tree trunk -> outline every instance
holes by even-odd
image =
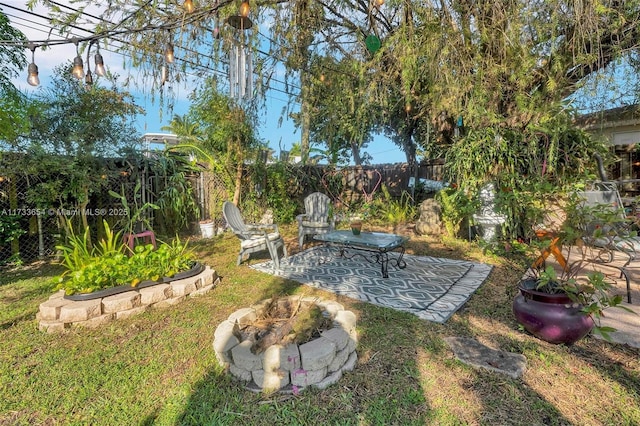
[[[356,166],[360,166],[362,161],[360,155],[359,151],[359,147],[355,142],[351,142],[351,148],[354,162]]]
[[[309,80],[307,71],[303,70],[300,70],[301,76],[301,160],[303,165],[307,164],[309,158],[310,146],[310,120],[309,89]]]
[[[233,198],[233,202],[235,205],[239,205],[242,179],[243,169],[243,161],[239,160],[238,161],[236,166],[235,185],[234,194]]]

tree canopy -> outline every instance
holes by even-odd
[[[11,80],[18,76],[18,72],[26,66],[26,61],[22,47],[14,45],[4,45],[0,44],[0,141],[14,143],[19,136],[24,132],[27,125],[27,107],[24,96],[16,89]],[[0,9],[0,40],[7,40],[26,41],[26,37],[22,33],[11,26],[7,17]]]
[[[0,92],[15,91],[15,86],[11,83],[11,79],[19,76],[18,72],[26,66],[26,60],[23,48],[18,45],[6,45],[0,44]],[[24,34],[11,26],[8,18],[0,9],[0,40],[24,41],[26,44],[26,38]]]
[[[456,121],[462,116],[465,125],[477,128],[492,126],[520,129],[543,124],[563,109],[563,101],[578,89],[584,79],[622,57],[636,58],[639,44],[640,1],[611,0],[458,0],[413,2],[405,0],[371,1],[359,0],[265,0],[251,3],[251,19],[257,23],[252,30],[245,31],[247,44],[256,52],[255,71],[260,74],[257,95],[263,93],[282,68],[288,85],[301,87],[289,93],[302,104],[298,123],[303,127],[303,151],[308,148],[304,137],[323,139],[328,146],[338,140],[364,145],[372,133],[383,132],[405,151],[408,161],[415,161],[418,146],[451,143]],[[145,76],[158,82],[164,47],[170,42],[176,46],[176,56],[181,58],[173,71],[176,78],[185,78],[184,73],[192,67],[214,70],[225,61],[231,38],[238,37],[238,30],[224,23],[229,16],[238,14],[238,2],[227,0],[200,0],[194,13],[189,13],[178,3],[161,0],[121,0],[97,1],[81,0],[73,4],[81,11],[91,5],[101,7],[103,20],[96,29],[98,35],[111,30],[130,30],[117,36],[126,42],[118,48],[127,52]],[[81,13],[65,10],[48,0],[31,0],[30,4],[46,4],[55,16],[61,30],[83,18]],[[356,91],[323,90],[327,81],[358,83],[348,89]],[[348,107],[358,105],[331,123],[326,122],[338,105]],[[219,29],[220,38],[212,38],[214,27]]]
[[[31,181],[28,197],[30,203],[41,208],[49,207],[80,208],[83,225],[88,226],[83,209],[92,193],[106,184],[108,169],[105,163],[117,156],[121,158],[131,152],[140,142],[140,136],[133,125],[135,115],[144,111],[133,103],[130,94],[115,89],[109,89],[95,85],[87,87],[71,76],[69,63],[54,69],[54,77],[51,86],[40,88],[32,99],[28,99],[29,121],[27,132],[23,134],[12,144],[11,149],[15,152],[9,173],[25,174]]]

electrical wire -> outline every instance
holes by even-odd
[[[78,41],[90,41],[102,38],[107,38],[113,41],[120,43],[120,48],[126,42],[114,36],[106,36],[76,25],[70,25],[71,28],[91,34],[90,36],[81,36],[77,34],[69,34],[75,36],[70,39],[52,40],[48,39],[25,42],[15,42],[14,45],[25,45],[32,43],[37,46],[50,46],[66,44],[74,42],[74,38]],[[184,72],[188,75],[197,76],[194,72],[198,73],[198,69],[212,72],[221,75],[226,76],[224,70],[217,69],[199,62],[194,62],[180,57],[179,60],[193,69],[193,73]],[[56,2],[51,2],[57,5],[100,21],[115,26],[116,24],[102,18]],[[0,6],[4,6],[23,13],[48,21],[50,19],[43,15],[0,2]],[[141,32],[171,26],[162,26],[144,27],[143,29],[118,31],[116,34],[127,34],[135,32]],[[299,95],[267,84],[266,88],[286,95],[290,97],[296,97]],[[296,86],[273,78],[269,80],[290,88],[301,90]],[[195,55],[209,58],[211,57],[197,51],[178,46],[187,52]],[[14,17],[35,25],[45,26],[45,25],[25,18],[12,15]],[[124,57],[130,57],[119,51],[104,48],[102,49],[112,53],[116,53]],[[11,44],[11,41],[0,40],[0,44]],[[41,30],[21,24],[25,27],[39,31],[46,32]],[[267,52],[259,51],[261,54],[271,57]],[[208,45],[204,42],[204,46],[214,48],[213,44]],[[266,96],[281,102],[285,101],[265,95]],[[288,102],[298,103],[298,102],[289,100]]]

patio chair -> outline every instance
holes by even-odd
[[[325,194],[318,192],[314,192],[307,196],[304,200],[305,213],[301,214],[296,217],[298,224],[299,247],[302,249],[307,235],[316,235],[326,233],[335,229],[335,221],[333,217],[330,217],[331,199]]]
[[[636,259],[636,254],[640,252],[640,238],[634,235],[630,227],[631,223],[627,219],[624,207],[619,193],[614,183],[610,182],[600,182],[596,184],[596,190],[584,191],[579,192],[578,195],[583,200],[583,207],[590,209],[598,209],[606,214],[610,214],[614,216],[613,224],[605,227],[599,223],[597,218],[587,224],[587,234],[592,236],[585,241],[592,246],[623,252],[628,258],[623,267],[625,267],[632,261]]]
[[[273,261],[274,269],[280,269],[280,261],[277,250],[281,249],[283,253],[283,258],[287,258],[287,252],[285,244],[276,224],[246,224],[239,209],[232,202],[226,201],[223,204],[223,216],[227,224],[234,234],[241,240],[239,253],[237,261],[237,265],[241,264],[245,254],[249,257],[252,253],[268,251],[270,256]]]
[[[587,245],[600,250],[597,256],[599,263],[609,264],[614,261],[614,253],[619,253],[624,256],[624,264],[620,266],[611,265],[620,270],[620,278],[626,278],[628,303],[631,303],[630,283],[625,269],[631,262],[635,260],[640,252],[640,239],[631,228],[631,224],[627,217],[620,195],[614,182],[597,182],[595,190],[582,191],[577,194],[583,201],[582,207],[594,212],[594,220],[587,220],[586,227],[586,237],[582,240]],[[604,223],[603,215],[611,215],[612,220],[608,220]]]

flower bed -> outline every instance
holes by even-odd
[[[68,295],[64,294],[64,298],[69,300],[78,301],[97,299],[106,297],[121,293],[127,292],[133,289],[141,289],[163,283],[169,283],[192,277],[201,273],[205,269],[204,265],[196,262],[191,269],[176,274],[172,277],[165,277],[158,280],[149,280],[143,281],[134,286],[127,284],[96,291],[89,293],[84,293]]]
[[[175,277],[169,282],[157,282],[138,288],[127,287],[128,291],[81,300],[72,300],[64,295],[64,290],[60,290],[40,305],[37,318],[40,330],[50,332],[59,332],[75,326],[95,327],[110,321],[128,317],[145,311],[150,308],[161,308],[173,305],[183,301],[186,297],[204,294],[213,289],[218,283],[220,279],[215,271],[207,266],[201,268],[200,272],[189,277]]]

